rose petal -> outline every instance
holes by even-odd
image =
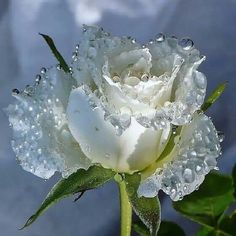
[[[119,116],[114,121],[114,115],[104,120],[104,115],[105,111],[101,106],[99,99],[90,91],[85,86],[72,90],[67,110],[67,114],[70,130],[75,139],[77,140],[86,156],[91,159],[92,162],[101,164],[106,168],[111,168],[119,172],[132,172],[144,168],[156,159],[158,154],[164,147],[167,139],[166,135],[163,135],[163,131],[156,131],[145,128],[136,122],[135,118],[131,118],[130,124],[121,135],[117,135],[117,129],[119,129]],[[117,121],[117,125],[113,123]]]
[[[205,95],[206,91],[206,80],[205,75],[197,71],[198,67],[205,58],[199,56],[199,51],[194,48],[194,46],[185,49],[178,44],[178,40],[174,38],[167,38],[161,42],[155,42],[148,45],[148,47],[152,56],[152,65],[151,74],[159,76],[165,73],[171,77],[175,72],[175,68],[179,68],[175,76],[175,81],[171,92],[171,96],[170,103],[164,107],[165,111],[168,118],[172,124],[178,125],[182,125],[188,123],[191,119],[194,112],[200,108],[204,100]]]
[[[170,196],[173,201],[181,200],[183,196],[189,194],[199,187],[208,172],[216,167],[216,159],[220,154],[220,141],[214,126],[210,119],[206,116],[202,114],[195,114],[193,121],[189,124],[182,127],[182,130],[178,140],[176,140],[176,144],[174,148],[166,159],[166,163],[159,166],[155,173],[143,181],[138,190],[139,196],[152,197],[156,196],[159,190],[161,189]]]
[[[79,144],[75,142],[69,131],[65,114],[65,111],[68,101],[69,94],[75,81],[67,74],[54,68],[52,68],[42,74],[40,82],[31,87],[26,87],[25,91],[15,95],[17,101],[6,109],[9,116],[9,121],[13,128],[13,137],[12,146],[20,163],[25,170],[29,171],[38,176],[44,178],[48,178],[52,176],[55,171],[60,171],[65,176],[79,168],[87,169],[90,165],[90,162],[80,150]],[[38,76],[39,81],[40,76]]]
[[[139,45],[130,38],[126,37],[120,38],[111,36],[101,28],[97,27],[93,27],[85,26],[84,31],[80,45],[79,50],[79,56],[77,60],[73,62],[72,66],[73,70],[74,76],[79,84],[84,83],[90,85],[94,83],[98,86],[101,86],[102,82],[102,68],[108,58],[113,58],[118,55],[119,55],[123,52],[126,52],[132,50],[139,49],[141,45]]]

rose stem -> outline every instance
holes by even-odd
[[[119,187],[120,199],[120,212],[121,230],[121,236],[130,236],[131,232],[132,216],[132,208],[127,195],[126,188],[124,180],[118,180],[118,178],[115,178],[116,181]]]

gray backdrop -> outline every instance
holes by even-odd
[[[10,147],[11,132],[5,115],[2,109],[12,102],[11,89],[15,87],[23,88],[25,84],[31,83],[42,66],[49,66],[57,63],[38,33],[39,32],[51,35],[65,58],[69,61],[75,45],[80,40],[81,27],[83,23],[100,25],[115,35],[130,35],[143,42],[153,38],[159,32],[163,32],[180,37],[188,36],[194,40],[196,46],[203,54],[207,56],[207,60],[202,64],[201,69],[208,77],[208,94],[218,83],[228,80],[230,84],[223,96],[208,112],[213,119],[217,129],[222,131],[227,135],[222,147],[224,151],[219,164],[220,170],[229,173],[235,161],[236,151],[235,141],[236,129],[235,123],[236,119],[235,99],[236,85],[236,32],[235,28],[236,16],[236,0],[230,0],[128,0],[8,0],[0,0],[0,139],[0,235],[9,236],[70,236],[79,235],[84,236],[99,235],[104,236],[119,235],[119,206],[116,186],[112,183],[100,189],[87,192],[78,203],[73,203],[72,198],[62,201],[47,212],[34,224],[28,229],[21,231],[17,230],[34,211],[59,176],[54,177],[46,182],[24,171],[17,164],[13,153]],[[179,222],[184,226],[187,234],[191,236],[196,228],[194,224],[187,221],[172,210],[169,198],[164,198],[162,202],[162,212],[163,218]]]

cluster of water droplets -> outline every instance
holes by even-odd
[[[103,112],[104,121],[109,122],[115,129],[117,137],[118,136],[122,135],[125,130],[131,125],[131,115],[127,113],[121,113],[111,108],[103,94],[97,90],[96,89],[93,93],[91,90],[88,86],[84,85],[81,86],[87,97],[89,105],[94,112],[97,109],[101,109]]]
[[[16,98],[18,100],[7,108],[10,124],[13,128],[13,135],[12,146],[17,158],[24,169],[31,172],[40,177],[45,178],[49,178],[56,171],[62,171],[64,163],[60,157],[60,153],[58,149],[57,134],[65,123],[65,115],[63,112],[63,107],[61,101],[57,96],[54,85],[48,76],[47,69],[42,68],[40,74],[36,75],[34,86],[26,86],[24,90],[20,91],[17,89],[13,89],[12,93]]]
[[[170,196],[173,201],[181,200],[185,195],[189,194],[195,190],[197,190],[204,179],[206,174],[213,169],[218,169],[216,166],[216,159],[221,153],[220,144],[223,140],[223,134],[218,135],[210,119],[203,115],[201,115],[194,121],[194,125],[190,125],[182,129],[181,135],[174,148],[175,150],[171,161],[163,165],[163,167],[157,169],[155,173],[145,180],[140,186],[138,192],[140,196],[153,197],[157,195],[159,190],[161,189]]]

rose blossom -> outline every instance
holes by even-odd
[[[13,136],[12,147],[23,168],[43,178],[48,178],[58,171],[65,177],[80,168],[87,169],[94,164],[100,164],[105,168],[109,168],[121,173],[129,173],[140,172],[142,176],[142,181],[138,191],[139,196],[154,197],[161,188],[175,200],[180,200],[183,195],[191,193],[204,179],[205,175],[216,166],[216,158],[220,153],[219,137],[210,119],[203,114],[198,112],[204,100],[206,89],[206,77],[196,69],[205,58],[199,56],[199,51],[194,48],[193,42],[189,39],[178,41],[175,37],[168,38],[160,33],[155,40],[141,46],[133,39],[129,37],[112,37],[100,28],[85,26],[81,42],[74,55],[70,74],[64,73],[59,67],[43,68],[34,86],[27,86],[23,92],[14,89],[14,95],[18,100],[8,107],[9,120],[13,127]],[[168,144],[177,125],[179,131],[174,140],[175,145],[167,152]]]

